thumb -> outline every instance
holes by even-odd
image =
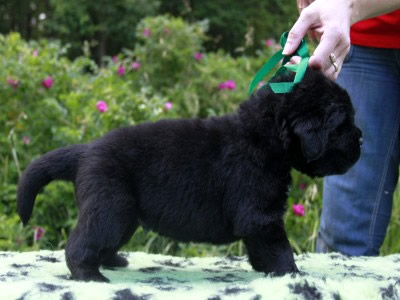
[[[283,50],[282,55],[290,55],[296,50],[300,43],[302,39],[306,34],[310,27],[313,23],[316,14],[311,14],[309,8],[305,8],[301,13],[299,18],[289,32],[287,41]]]

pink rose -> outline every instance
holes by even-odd
[[[228,89],[227,88],[226,82],[223,82],[218,85],[218,86],[220,90]]]
[[[140,62],[136,61],[132,63],[131,68],[134,70],[138,70],[141,66]]]
[[[40,227],[36,227],[34,233],[34,241],[36,242],[40,240],[43,236],[45,232],[45,229],[39,226]]]
[[[224,90],[226,89],[233,90],[236,88],[236,85],[234,80],[230,80],[223,82],[218,85],[219,89]]]
[[[203,54],[199,52],[197,52],[194,54],[194,58],[198,61],[199,61],[203,59]]]
[[[34,50],[33,52],[33,56],[36,57],[38,56],[38,50]]]
[[[152,29],[145,28],[143,32],[143,35],[146,37],[150,37],[152,33],[151,30]]]
[[[101,100],[97,102],[96,107],[98,110],[98,111],[102,113],[107,111],[108,109],[108,107],[106,103],[102,100]]]
[[[54,81],[52,77],[50,76],[48,76],[48,77],[42,80],[42,86],[47,89],[50,89],[53,85]]]
[[[235,81],[231,80],[228,80],[226,83],[226,88],[232,90],[234,90],[236,87]]]
[[[172,103],[168,101],[169,102],[166,102],[164,106],[165,110],[169,111],[170,110],[172,109]]]
[[[12,87],[15,89],[19,86],[19,81],[15,79],[9,78],[8,80],[7,78],[7,83]]]
[[[304,205],[300,204],[293,204],[293,206],[292,206],[294,214],[298,216],[304,216],[305,212],[305,208]]]
[[[122,76],[125,74],[125,68],[122,64],[118,69],[118,73],[121,77]]]

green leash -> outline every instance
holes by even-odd
[[[250,85],[249,90],[249,95],[251,95],[255,88],[264,77],[283,59],[282,65],[275,74],[266,85],[270,86],[274,93],[285,93],[290,92],[295,84],[300,82],[304,76],[308,64],[309,58],[309,54],[306,42],[303,38],[297,50],[290,56],[284,56],[282,52],[287,40],[288,32],[284,32],[280,38],[280,42],[282,49],[275,53],[263,66],[257,73],[253,79]],[[296,74],[293,82],[269,82],[274,78],[279,75],[288,71],[286,70],[290,70],[297,73]],[[285,66],[286,63],[289,62],[292,56],[299,56],[302,58],[301,62],[297,65],[291,65]]]

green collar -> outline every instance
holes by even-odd
[[[282,65],[275,74],[266,85],[270,86],[274,93],[285,93],[290,92],[295,84],[301,81],[304,76],[308,64],[309,58],[309,54],[306,42],[303,38],[297,50],[290,56],[284,56],[282,52],[287,40],[288,32],[284,32],[280,38],[280,42],[282,49],[275,53],[263,66],[257,73],[253,79],[250,85],[249,90],[249,95],[251,95],[254,89],[265,76],[283,59]],[[297,73],[296,74],[293,82],[270,82],[272,79],[285,72],[288,70],[290,70]],[[302,59],[298,65],[284,65],[289,61],[292,56],[300,56]]]

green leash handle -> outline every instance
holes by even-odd
[[[249,95],[251,95],[254,90],[259,83],[266,75],[270,73],[273,68],[283,59],[282,66],[276,73],[272,78],[289,70],[296,72],[296,74],[293,82],[277,82],[271,83],[270,81],[266,84],[270,86],[274,93],[285,93],[290,92],[295,84],[301,81],[304,76],[308,64],[309,58],[309,52],[305,41],[303,38],[299,46],[294,53],[290,56],[284,56],[282,52],[287,40],[288,32],[284,32],[280,38],[280,42],[282,49],[275,53],[263,66],[256,74],[251,83],[249,89]],[[291,57],[296,55],[302,58],[301,62],[297,65],[293,65],[283,66],[289,61]]]

